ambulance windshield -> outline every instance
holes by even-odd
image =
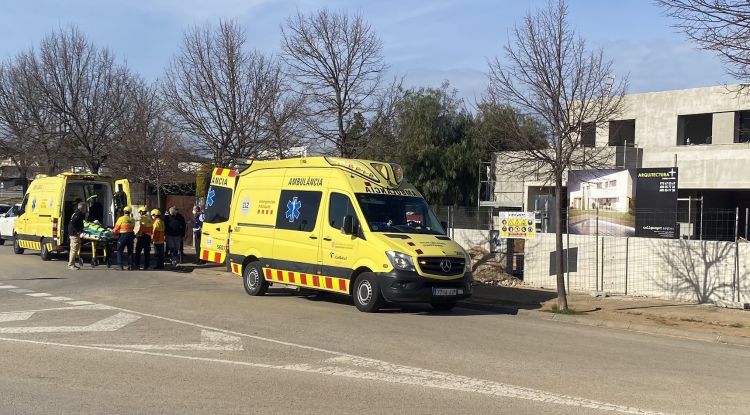
[[[443,235],[445,232],[439,221],[423,198],[415,197],[373,194],[357,194],[357,199],[366,221],[371,231],[376,232],[410,233]]]

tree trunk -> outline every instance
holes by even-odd
[[[557,218],[555,226],[556,240],[556,253],[555,257],[556,265],[556,280],[558,299],[558,306],[559,310],[567,310],[568,308],[563,268],[564,264],[563,253],[563,227],[562,223],[563,215],[563,206],[562,195],[563,191],[562,176],[559,172],[555,174],[555,210],[557,214]]]

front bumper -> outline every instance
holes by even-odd
[[[387,273],[377,273],[378,281],[383,296],[387,301],[396,303],[403,302],[413,302],[444,303],[453,302],[471,297],[471,283],[473,279],[471,272],[466,273],[460,278],[449,280],[435,279],[421,276],[414,271],[405,271],[395,270]],[[456,289],[457,294],[448,296],[444,295],[433,295],[433,288],[439,288]]]

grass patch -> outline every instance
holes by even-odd
[[[557,304],[553,304],[549,310],[545,310],[543,311],[557,314],[574,315],[580,315],[584,314],[583,312],[575,310],[575,309],[569,307],[568,309],[560,309]]]
[[[703,321],[699,320],[693,318],[687,317],[689,318],[682,318],[679,320],[686,322],[701,322]]]

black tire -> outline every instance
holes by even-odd
[[[352,290],[352,294],[355,306],[361,311],[370,313],[378,311],[384,302],[377,279],[374,273],[366,272],[359,275],[356,280]]]
[[[457,304],[456,302],[448,302],[444,303],[431,303],[432,308],[436,311],[449,311],[453,309]]]
[[[1,234],[0,237],[0,246],[4,245],[5,243],[5,238],[4,240]]]
[[[44,242],[41,242],[41,246],[40,257],[42,261],[48,261],[52,258],[51,257],[50,253],[46,245]]]
[[[13,249],[14,253],[19,255],[24,253],[24,248],[21,248],[20,245],[19,241],[15,235],[14,234],[13,243]]]
[[[243,270],[243,285],[248,295],[255,296],[261,296],[265,294],[268,288],[268,283],[263,276],[259,262],[252,262],[246,265]]]

